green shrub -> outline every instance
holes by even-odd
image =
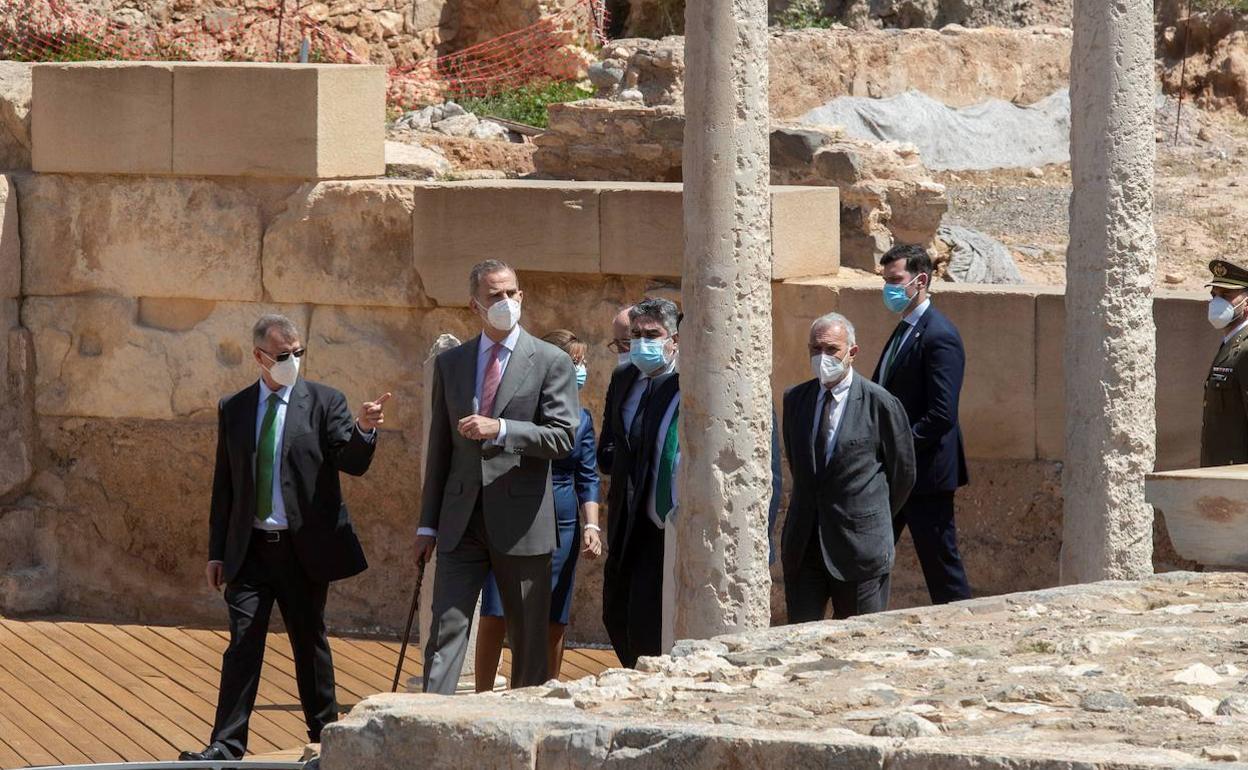
[[[460,97],[455,100],[466,109],[480,116],[489,116],[543,128],[548,126],[547,105],[584,99],[593,96],[592,90],[583,88],[574,80],[524,86],[500,92],[494,95],[482,97]]]
[[[774,25],[787,29],[798,29],[815,27],[820,28],[830,28],[836,20],[824,14],[824,5],[823,0],[794,0],[786,9],[776,14],[773,21]]]

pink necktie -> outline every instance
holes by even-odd
[[[503,347],[501,343],[496,343],[492,346],[490,358],[485,374],[482,387],[482,396],[479,414],[492,417],[498,388],[502,375],[502,370],[500,356]]]

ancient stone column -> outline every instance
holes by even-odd
[[[1155,263],[1153,219],[1154,127],[1154,53],[1153,4],[1151,0],[1075,0],[1071,81],[1072,116],[1071,145],[1073,188],[1067,262],[1065,375],[1066,397],[1066,453],[1063,474],[1064,513],[1061,576],[1062,583],[1137,578],[1151,573],[1153,510],[1145,501],[1144,476],[1153,469],[1155,454],[1155,331],[1152,310]]]
[[[770,618],[770,582],[766,527],[770,490],[771,382],[770,222],[767,4],[766,0],[719,0],[686,4],[686,120],[683,167],[685,243],[682,294],[684,314],[680,337],[681,402],[680,411],[681,462],[676,530],[677,540],[675,637],[693,638],[768,626]]]

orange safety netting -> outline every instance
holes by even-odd
[[[30,61],[147,60],[201,61],[303,61],[330,63],[369,63],[369,50],[325,21],[311,18],[307,2],[267,0],[244,10],[225,8],[208,9],[201,18],[156,26],[139,17],[132,23],[108,17],[71,0],[0,0],[0,58]],[[575,0],[566,7],[523,28],[445,55],[431,56],[390,68],[388,102],[399,107],[412,107],[450,96],[482,96],[540,81],[573,77],[583,66],[584,46],[605,43],[606,16],[605,0]]]

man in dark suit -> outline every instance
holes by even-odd
[[[897,519],[895,535],[898,540],[904,527],[909,526],[932,602],[939,604],[970,598],[970,587],[957,545],[954,498],[956,489],[969,483],[958,416],[958,407],[965,366],[965,353],[959,333],[950,320],[933,307],[928,295],[933,268],[929,253],[920,246],[906,245],[893,247],[880,259],[885,283],[884,302],[889,309],[903,317],[887,343],[872,378],[903,402],[913,431],[918,475],[913,493]]]
[[[780,544],[789,621],[793,623],[823,620],[830,600],[836,619],[886,610],[894,557],[893,523],[915,480],[914,447],[903,406],[882,388],[855,375],[851,367],[858,352],[853,325],[842,315],[831,312],[815,321],[810,330],[809,350],[814,378],[787,391],[784,401],[783,440],[794,484]]]
[[[530,335],[518,324],[523,298],[514,269],[499,260],[487,260],[473,267],[469,279],[470,305],[483,320],[483,333],[437,357],[432,384],[430,425],[416,556],[423,564],[438,547],[430,637],[425,646],[424,691],[454,695],[461,671],[476,603],[490,570],[494,572],[513,654],[511,687],[539,686],[556,673],[548,671],[547,641],[551,592],[551,554],[556,545],[557,527],[550,462],[570,455],[579,422],[580,409],[572,360],[563,350]]]
[[[598,450],[599,470],[611,477],[608,501],[608,554],[604,571],[603,620],[612,644],[623,666],[633,667],[640,656],[661,654],[664,525],[675,503],[674,475],[677,447],[674,432],[678,417],[679,377],[675,370],[678,347],[678,310],[673,302],[663,299],[645,299],[630,310],[630,364],[616,369],[609,385]]]
[[[207,581],[215,591],[225,585],[231,640],[223,658],[218,705],[210,744],[203,752],[182,752],[181,760],[240,760],[247,747],[249,720],[257,694],[271,609],[276,600],[290,638],[298,687],[310,740],[318,743],[323,726],[337,719],[333,665],[323,617],[329,583],[360,573],[368,566],[341,495],[339,472],[360,476],[368,470],[375,450],[377,426],[383,424],[382,406],[390,394],[365,404],[359,420],[353,419],[341,392],[297,377],[304,350],[297,328],[287,317],[265,314],[253,328],[254,357],[261,370],[260,381],[220,402],[217,452],[211,505]]]

